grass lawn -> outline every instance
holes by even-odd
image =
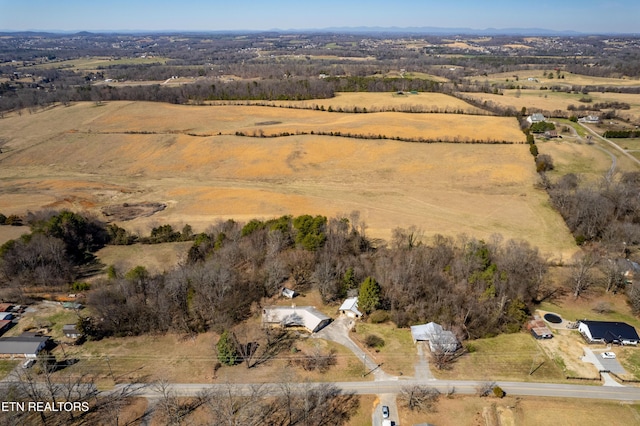
[[[553,121],[563,125],[569,126],[573,128],[577,133],[579,136],[583,138],[587,136],[587,131],[581,126],[577,123],[567,119],[558,118],[554,118]]]
[[[484,380],[489,377],[495,380],[509,380],[542,382],[546,381],[555,382],[564,381],[564,375],[559,367],[547,357],[534,338],[528,333],[522,332],[515,334],[504,334],[492,338],[480,339],[464,342],[465,347],[473,349],[454,362],[449,370],[432,370],[437,378],[447,380]],[[537,367],[538,367],[532,375],[528,374]]]
[[[351,338],[373,358],[377,363],[382,365],[382,369],[386,372],[393,375],[405,375],[412,376],[414,373],[414,365],[418,361],[417,350],[413,342],[409,329],[399,329],[392,322],[381,324],[356,323],[356,333],[351,333]],[[377,350],[367,347],[363,342],[365,337],[370,334],[376,335],[384,340],[385,344]]]
[[[19,360],[0,360],[0,379],[3,379],[8,374],[17,366],[22,362]]]
[[[628,305],[626,295],[622,294],[607,294],[595,289],[578,299],[574,299],[572,295],[568,295],[560,299],[550,302],[543,302],[537,307],[541,310],[557,313],[565,319],[569,321],[574,321],[579,319],[583,319],[607,321],[616,321],[627,322],[640,330],[640,320],[632,314]],[[612,312],[606,313],[599,313],[593,310],[596,305],[602,303],[606,303]]]

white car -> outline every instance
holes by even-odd
[[[616,354],[612,352],[604,352],[601,354],[602,358],[607,359],[614,359],[616,358]]]
[[[34,359],[28,359],[22,364],[22,368],[26,369],[30,368],[35,364],[36,360]]]
[[[389,407],[387,406],[382,406],[382,415],[384,419],[387,419],[389,416]]]

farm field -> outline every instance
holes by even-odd
[[[487,112],[473,106],[455,97],[441,93],[427,92],[420,92],[416,94],[408,93],[400,96],[394,93],[382,92],[339,92],[334,98],[299,101],[240,101],[236,103],[246,103],[275,105],[279,106],[305,108],[325,107],[326,110],[330,107],[334,110],[341,108],[345,110],[353,110],[354,107],[365,108],[369,111],[396,109],[406,111],[413,109],[420,111],[439,112],[448,112],[463,111],[469,114],[487,114]]]
[[[254,122],[277,118],[286,123],[288,114],[302,124],[299,113],[321,116],[318,112],[262,107],[233,107],[235,115],[224,108],[177,106],[149,103],[114,102],[100,107],[90,103],[4,119],[0,135],[9,141],[0,160],[0,211],[7,215],[45,208],[70,208],[99,214],[101,206],[145,201],[166,203],[168,208],[152,216],[121,223],[127,229],[145,231],[164,222],[177,226],[190,223],[198,233],[218,219],[245,220],[291,214],[322,214],[331,216],[359,210],[371,237],[388,239],[393,228],[415,225],[428,235],[465,233],[484,239],[497,232],[508,238],[525,239],[552,256],[569,255],[576,249],[562,220],[549,205],[545,192],[533,188],[537,178],[527,145],[425,144],[311,135],[276,138],[250,138],[226,134],[204,137],[192,136],[184,133],[215,133],[215,128],[232,134],[238,129],[255,128]],[[323,113],[338,120],[364,118],[378,114],[353,114]],[[405,122],[407,134],[419,134],[418,129]],[[446,119],[466,122],[470,116],[450,116]],[[405,114],[415,124],[422,114]],[[491,123],[495,117],[474,117]],[[365,124],[352,121],[354,125],[365,130]],[[159,134],[130,133],[152,131]],[[515,121],[505,121],[516,128]],[[303,123],[311,129],[314,123]]]
[[[617,93],[608,93],[592,92],[587,95],[561,92],[555,92],[548,90],[540,90],[526,89],[519,92],[516,89],[512,90],[503,90],[503,95],[481,93],[467,94],[483,101],[490,101],[505,107],[512,107],[519,110],[523,107],[530,109],[536,109],[553,112],[557,109],[567,113],[567,106],[572,105],[578,107],[582,105],[587,106],[597,103],[612,102],[622,102],[630,104],[630,110],[619,110],[618,114],[623,117],[629,117],[633,120],[640,120],[640,96],[635,94]],[[584,97],[592,98],[592,103],[583,103],[578,100]],[[585,111],[573,111],[578,116],[583,116],[589,113]]]
[[[630,87],[640,86],[640,79],[627,77],[621,78],[596,77],[572,73],[561,70],[559,73],[565,77],[558,79],[555,71],[551,69],[534,69],[532,70],[521,70],[508,72],[489,74],[484,78],[490,83],[504,83],[507,79],[515,84],[525,85],[532,87],[557,85],[558,86],[569,87],[572,85],[579,85],[584,86],[588,85],[597,86],[632,86]],[[547,72],[554,71],[554,78],[550,79],[542,75]],[[469,77],[472,80],[485,81],[477,77]],[[538,79],[538,82],[526,80],[532,78]],[[516,75],[518,76],[518,81],[514,80]]]
[[[69,130],[80,132],[121,133],[157,133],[186,134],[199,136],[232,135],[241,132],[248,136],[259,135],[263,132],[265,136],[278,135],[284,133],[338,132],[377,137],[381,135],[390,138],[419,138],[449,141],[493,141],[524,142],[525,138],[515,119],[507,117],[479,116],[448,114],[412,114],[396,112],[385,112],[366,114],[345,114],[295,109],[287,109],[258,106],[177,106],[173,105],[125,102],[115,102],[106,106],[103,114],[99,111],[96,117]],[[83,107],[79,105],[71,108]]]
[[[96,71],[110,66],[121,65],[136,65],[165,64],[169,58],[149,56],[147,57],[124,58],[102,57],[97,57],[89,57],[77,59],[61,61],[53,61],[24,67],[20,70],[26,72],[31,69],[47,69],[51,68],[56,69],[70,69],[86,71]]]

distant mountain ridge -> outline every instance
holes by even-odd
[[[588,34],[570,30],[554,30],[539,28],[508,28],[498,29],[494,28],[478,29],[463,27],[454,28],[442,27],[433,27],[429,26],[425,27],[367,27],[331,27],[314,30],[304,30],[307,31],[334,32],[341,33],[383,33],[406,34],[443,35],[511,35],[534,36],[578,36]],[[272,30],[277,31],[294,32],[303,30]]]
[[[261,30],[242,29],[232,30],[181,30],[177,29],[157,30],[93,30],[89,31],[83,30],[67,31],[59,30],[27,30],[17,31],[0,29],[0,33],[4,34],[27,35],[63,35],[92,36],[106,34],[204,34],[282,33],[332,33],[355,34],[433,35],[440,36],[462,35],[485,36],[577,36],[600,35],[639,36],[640,32],[632,33],[604,32],[581,32],[570,30],[555,30],[540,28],[493,28],[477,29],[465,27],[434,27],[430,26],[420,27],[403,27],[360,26],[356,27],[332,27],[297,29],[282,29],[278,28]]]

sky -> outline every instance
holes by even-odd
[[[29,30],[52,31],[161,31],[169,30],[197,31],[318,29],[332,27],[426,27],[483,29],[490,28],[541,28],[560,31],[570,30],[586,33],[629,33],[640,34],[640,0],[556,0],[512,1],[498,0],[316,0],[265,0],[261,1],[235,0],[127,0],[90,1],[84,0],[0,0],[0,31],[18,31]]]

